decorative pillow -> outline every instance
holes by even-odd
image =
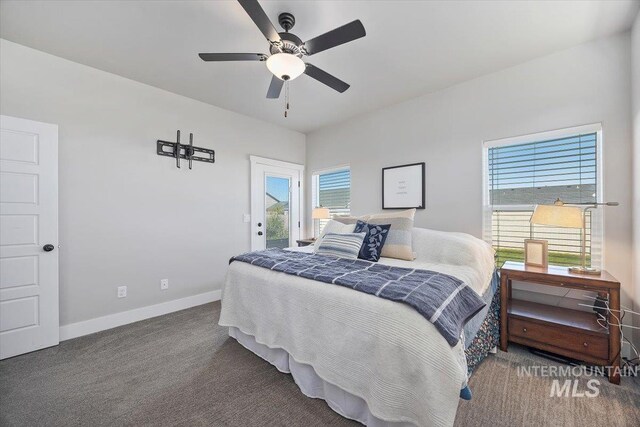
[[[379,260],[381,251],[384,245],[391,227],[391,224],[380,225],[368,223],[358,220],[356,224],[354,233],[365,232],[366,234],[358,256],[359,258],[375,262]]]
[[[406,260],[415,260],[415,255],[412,248],[412,232],[414,225],[414,219],[416,208],[404,211],[392,213],[370,215],[368,223],[387,223],[391,225],[385,244],[381,251],[381,256]]]
[[[333,220],[340,222],[344,224],[351,224],[355,225],[359,220],[366,222],[369,217],[369,215],[365,215],[360,217],[352,216],[337,216],[333,217]]]
[[[324,237],[318,248],[313,252],[319,255],[327,255],[350,259],[357,259],[366,233],[362,232],[360,233],[348,233],[344,234],[332,233],[327,233]]]
[[[324,227],[320,236],[314,243],[314,252],[316,251],[322,241],[322,240],[327,233],[337,233],[341,234],[354,232],[355,222],[352,224],[345,224],[334,220],[330,220]]]

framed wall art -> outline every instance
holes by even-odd
[[[425,162],[382,168],[382,209],[409,209],[414,208],[421,209],[425,209]]]

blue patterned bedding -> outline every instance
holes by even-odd
[[[489,286],[481,296],[482,299],[486,304],[484,308],[480,310],[477,314],[466,323],[463,330],[465,341],[465,349],[469,348],[473,340],[480,330],[483,322],[487,316],[490,310],[490,305],[499,286],[499,277],[496,269],[493,274],[492,280]]]
[[[386,299],[403,303],[411,306],[436,327],[439,332],[451,346],[457,344],[465,323],[486,306],[485,302],[473,290],[460,280],[452,276],[432,271],[391,266],[358,259],[354,260],[336,257],[289,251],[274,248],[268,250],[245,253],[232,258],[230,262],[239,261],[281,272],[326,283],[339,285]]]
[[[493,349],[498,346],[500,335],[500,292],[499,275],[495,271],[490,288],[484,294],[483,299],[489,302],[488,306],[482,310],[471,320],[465,326],[465,354],[467,361],[468,374],[470,374],[489,353]]]

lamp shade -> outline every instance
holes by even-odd
[[[330,212],[328,208],[320,207],[318,207],[313,209],[312,214],[312,219],[330,219]]]
[[[583,224],[582,210],[576,207],[566,206],[555,204],[553,205],[537,205],[530,220],[531,224],[552,226],[570,228],[582,228]]]
[[[297,56],[287,53],[277,53],[272,55],[267,59],[266,64],[267,68],[278,78],[282,80],[292,80],[301,75],[305,71],[306,67],[305,63]]]

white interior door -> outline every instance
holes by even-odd
[[[297,241],[300,237],[303,225],[301,211],[303,166],[296,164],[251,156],[251,169],[252,179],[251,192],[252,196],[251,209],[251,250],[261,250],[266,248],[295,246]]]
[[[5,358],[59,344],[58,281],[58,127],[54,125],[0,115],[0,360]]]

